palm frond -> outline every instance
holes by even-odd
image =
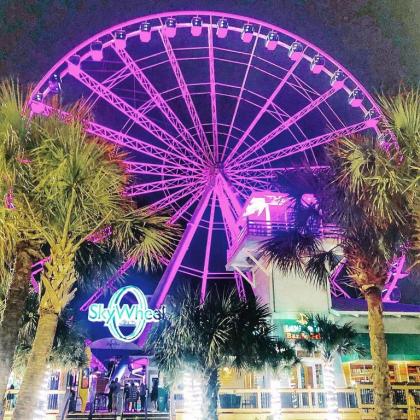
[[[303,338],[299,343],[305,348],[309,350],[311,354],[315,351],[319,351],[325,361],[331,362],[336,355],[346,355],[356,353],[362,356],[366,354],[366,350],[361,346],[358,340],[358,334],[351,323],[346,323],[342,325],[337,324],[324,315],[316,314],[306,314],[307,323],[301,327],[307,337]],[[315,330],[318,334],[318,339],[313,339],[309,338]]]
[[[331,274],[337,266],[342,258],[337,249],[335,247],[327,251],[321,251],[310,255],[305,263],[304,269],[305,271],[305,275],[311,282],[320,287],[326,287],[329,278]]]
[[[199,290],[185,286],[178,290],[176,299],[165,324],[157,327],[152,333],[148,341],[147,348],[153,350],[157,362],[160,368],[173,373],[183,366],[191,366],[200,371],[219,369],[223,367],[231,367],[241,370],[263,369],[267,365],[275,369],[285,366],[296,361],[294,350],[285,342],[273,337],[273,328],[269,322],[270,311],[268,307],[257,300],[251,299],[245,302],[241,301],[234,290],[207,294],[205,301],[201,304]]]
[[[139,269],[146,270],[154,270],[162,265],[162,261],[170,258],[180,235],[180,230],[178,226],[169,223],[169,216],[153,214],[148,208],[138,208],[126,213],[114,224],[114,228],[116,245],[122,252],[135,260]]]

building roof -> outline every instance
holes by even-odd
[[[338,298],[332,297],[332,309],[341,312],[367,312],[367,305],[365,299],[360,299]],[[407,304],[401,303],[387,303],[383,303],[384,312],[419,315],[420,317],[420,305]]]

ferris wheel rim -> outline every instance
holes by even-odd
[[[93,42],[104,36],[111,34],[115,31],[128,26],[141,23],[141,22],[153,19],[160,19],[164,17],[191,16],[198,16],[202,15],[236,19],[245,22],[252,22],[271,30],[279,32],[287,36],[300,42],[318,52],[325,58],[346,74],[346,75],[363,93],[377,113],[382,116],[383,114],[379,106],[369,92],[353,73],[341,64],[328,53],[306,39],[293,32],[271,23],[258,19],[246,16],[228,12],[222,13],[222,12],[207,10],[187,10],[183,11],[176,11],[156,13],[134,18],[107,28],[97,33],[74,47],[58,61],[54,65],[35,86],[33,90],[34,93],[38,92],[47,81],[49,76],[55,72],[68,61],[68,59],[82,49],[89,46]]]
[[[176,17],[181,16],[188,17],[195,16],[210,17],[210,23],[203,23],[203,27],[208,29],[209,38],[212,37],[213,29],[218,26],[211,20],[213,17],[222,18],[230,18],[243,23],[248,22],[253,23],[251,24],[259,25],[260,29],[258,33],[253,33],[253,36],[255,36],[254,46],[256,46],[258,41],[264,38],[265,34],[261,33],[261,28],[269,30],[273,30],[286,36],[292,40],[302,42],[306,48],[311,49],[318,54],[322,54],[325,59],[336,69],[343,71],[347,78],[353,85],[361,90],[364,96],[370,107],[375,108],[379,115],[381,115],[379,108],[365,87],[356,79],[354,75],[327,53],[305,39],[293,33],[279,27],[263,21],[256,19],[234,14],[227,13],[223,13],[207,11],[177,11],[179,12],[162,13],[139,17],[110,27],[101,32],[98,33],[81,43],[71,50],[49,70],[36,86],[34,89],[35,93],[39,91],[47,84],[49,77],[55,73],[66,64],[68,63],[71,57],[89,47],[91,43],[99,39],[110,36],[115,31],[135,25],[150,20],[159,20],[161,25],[155,25],[153,31],[156,31],[161,35],[163,44],[164,44],[164,38],[162,29],[164,26],[161,20],[166,17]],[[207,230],[207,243],[211,243],[212,239],[210,232],[217,230],[212,226],[218,224],[223,227],[227,237],[229,246],[228,229],[226,226],[226,222],[223,214],[222,215],[222,220],[216,222],[214,215],[214,209],[216,201],[218,201],[221,212],[222,213],[224,212],[221,209],[223,205],[221,200],[229,201],[227,197],[222,198],[224,193],[228,197],[228,190],[224,190],[225,186],[222,185],[223,179],[219,181],[216,181],[222,183],[209,194],[206,193],[208,195],[207,202],[205,205],[207,209],[207,207],[209,202],[212,202],[212,209],[213,216],[211,216],[209,220],[204,220],[203,216],[204,212],[201,212],[201,217],[198,222],[196,228],[203,228]],[[248,147],[245,151],[238,153],[242,160],[233,165],[232,170],[232,179],[235,179],[235,185],[242,185],[244,189],[252,190],[255,189],[255,185],[249,183],[252,181],[246,179],[240,180],[235,176],[235,170],[245,161],[242,159],[246,159],[254,157],[249,161],[255,163],[255,166],[251,166],[250,170],[260,170],[265,169],[265,163],[256,153],[265,146],[258,144],[258,147],[253,148],[251,152],[249,152]],[[195,186],[194,195],[191,191],[187,191],[186,188],[180,188],[185,190],[184,196],[176,196],[182,198],[197,195],[196,201],[200,200],[204,195],[208,188],[209,184],[203,181],[201,184],[199,183],[200,177],[198,174],[198,168],[197,170],[197,174],[191,175],[193,181],[188,184],[192,189],[194,182],[199,184]],[[246,137],[252,138],[251,132],[252,128],[248,127],[243,130],[239,128],[235,125],[235,115],[231,121],[231,123],[228,136],[225,144],[223,154],[228,146],[228,141],[232,135],[232,129],[238,130],[242,132],[239,136],[239,142],[242,142],[243,145],[248,146]],[[334,89],[330,89],[322,94],[320,93],[314,88],[314,92],[318,95],[320,99],[311,99],[309,93],[306,94],[309,96],[309,104],[303,108],[307,108],[308,105],[311,105],[311,101],[322,100],[329,97],[328,95],[334,94]],[[182,216],[189,216],[184,219],[189,223],[193,219],[196,210],[189,212],[192,205],[191,204],[183,210],[183,213],[178,213]],[[113,48],[117,54],[115,43],[112,38],[104,43],[104,48]],[[282,68],[286,73],[286,75],[290,74],[296,76],[298,75],[294,75],[294,69],[299,64],[297,63],[295,67],[293,63],[289,68]],[[182,268],[185,272],[189,270],[194,270],[197,268],[195,267],[191,266],[182,266],[182,260],[180,264],[177,269],[182,272]],[[156,186],[160,185],[159,182],[150,182],[149,185],[143,185],[139,191],[144,191],[146,195],[149,191],[146,189],[152,184]],[[127,32],[127,38],[131,38],[139,34],[138,29]],[[162,202],[167,206],[172,205],[169,200],[173,193],[166,197],[167,201],[163,198],[158,202]],[[179,176],[174,182],[170,188],[176,189],[181,185],[176,183],[182,179]],[[68,75],[72,76],[67,67],[59,74],[63,77]],[[229,27],[229,31],[240,32],[240,26],[233,26]],[[275,151],[271,152],[273,159],[282,159],[281,154],[277,155]],[[266,104],[263,106],[258,106],[258,116],[260,112],[264,113],[268,110],[264,108]],[[208,267],[203,271],[206,272],[206,278],[210,279],[211,273],[218,274],[212,271],[208,271]],[[195,163],[199,166],[198,167],[207,165],[207,161],[202,160]],[[298,149],[294,149],[292,144],[291,146],[288,146],[291,154],[296,154]],[[91,56],[89,52],[85,52],[81,58],[82,63],[87,57]],[[204,94],[211,95],[212,84],[210,80],[209,87],[210,91],[205,90]],[[194,128],[192,125],[191,128],[185,127],[186,131],[192,135]],[[184,23],[179,26],[182,28],[187,28],[191,27],[191,24]],[[209,125],[211,129],[211,122],[205,122],[201,121],[202,130],[204,130],[203,125]],[[85,84],[86,87],[90,88],[91,92],[96,94],[100,98],[100,93],[94,91],[91,87]],[[209,138],[212,132],[210,129],[208,132],[210,134],[207,138],[207,142],[209,142],[205,145],[211,147]],[[303,143],[310,140],[301,129],[304,139]],[[162,190],[165,195],[168,189],[168,186],[170,181],[164,181],[167,190]],[[351,89],[345,84],[342,89],[349,93]],[[175,165],[176,161],[172,160],[168,157],[165,163],[169,162]],[[281,83],[288,83],[287,79],[283,75],[283,80],[280,76]],[[178,143],[182,143],[182,137],[178,138],[175,134],[175,139]],[[328,75],[333,74],[328,69],[321,70]],[[291,120],[296,114],[295,110],[294,113],[285,118]],[[169,54],[167,50],[166,52],[168,59],[162,62],[166,63],[170,61]],[[232,150],[228,151],[228,155],[227,159],[229,159],[232,154],[234,156]],[[125,115],[134,123],[137,121],[128,115]],[[360,109],[366,113],[366,108],[361,104]],[[128,69],[127,64],[122,60],[123,65],[124,65],[123,69]],[[355,124],[353,126],[359,128],[363,126],[359,122],[359,125]],[[278,85],[274,90],[279,93],[283,85],[281,85],[279,90],[277,91]],[[189,201],[183,204],[179,210],[182,210]],[[309,61],[309,56],[304,55],[304,60]],[[319,146],[316,143],[315,146],[311,146],[308,150],[312,150],[313,148]],[[207,266],[208,264],[208,254],[207,256],[208,249],[206,249],[206,254]],[[268,96],[266,97],[263,96],[264,101],[268,101],[269,100]],[[166,105],[174,98],[166,100],[165,99]],[[254,145],[262,139],[258,139],[255,141],[253,141]],[[224,203],[225,206],[234,205],[231,203]],[[216,126],[221,125],[220,121],[216,121]],[[295,122],[290,123],[298,127],[300,126]],[[192,157],[183,155],[182,158],[189,157],[191,162]],[[174,126],[176,132],[179,136],[181,134]],[[328,134],[335,134],[337,129],[334,127],[334,132]],[[269,190],[265,186],[264,188],[260,188],[260,190]],[[235,153],[240,151],[239,147],[238,145]],[[234,97],[238,99],[238,104],[241,98],[237,96]],[[116,95],[122,100],[124,100],[122,96]],[[282,45],[279,43],[283,47],[281,48],[286,48],[286,44]],[[210,44],[206,44],[206,48],[207,46],[210,50]],[[247,53],[252,60],[252,54]],[[187,83],[187,90],[191,85]],[[324,114],[324,120],[328,121]],[[116,131],[120,131],[122,134],[122,128]],[[345,133],[345,131],[339,131],[336,132]],[[168,130],[161,127],[163,131]],[[298,151],[305,152],[306,149]],[[163,166],[161,169],[161,173],[163,173]],[[103,82],[96,81],[96,82],[100,84]],[[378,132],[378,130],[375,126],[375,131]],[[161,90],[156,90],[161,94]],[[297,92],[301,93],[299,89],[297,89]],[[280,109],[281,109],[281,105],[277,105]],[[367,129],[368,126],[365,127],[361,129]],[[187,178],[187,176],[183,176],[183,179]],[[208,59],[209,63],[211,61],[209,57]],[[202,131],[206,134],[208,131]],[[302,78],[303,83],[306,81]],[[112,88],[105,87],[110,90]],[[213,135],[214,133],[214,125],[213,127]],[[234,87],[239,88],[239,85]],[[155,103],[154,107],[158,106]],[[195,210],[198,206],[198,203],[196,208],[194,205]],[[233,149],[235,150],[236,144]],[[264,149],[261,150],[265,153]],[[221,93],[217,93],[218,96]],[[274,93],[271,94],[270,99],[271,97]],[[276,137],[272,137],[273,140]],[[117,71],[115,71],[114,76]],[[89,76],[93,78],[94,80],[93,76]],[[142,125],[137,122],[137,124]],[[319,141],[323,140],[321,138]],[[320,145],[324,143],[319,143]],[[197,272],[201,270],[196,270]],[[180,198],[175,199],[179,200]],[[208,227],[205,225],[208,224]],[[284,111],[286,114],[288,113]],[[344,123],[340,122],[344,125]],[[156,137],[158,140],[160,139]],[[175,48],[172,49],[176,50]],[[137,63],[136,61],[133,62]],[[309,65],[308,70],[309,72]],[[121,110],[118,111],[122,112]],[[219,129],[220,132],[220,126]],[[185,144],[184,147],[185,150]]]

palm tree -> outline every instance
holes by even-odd
[[[197,377],[201,377],[205,396],[203,402],[202,419],[217,420],[217,402],[219,386],[219,370],[225,367],[232,367],[241,371],[261,369],[267,366],[277,370],[285,364],[296,361],[295,351],[285,342],[273,337],[273,330],[269,320],[270,312],[267,306],[252,298],[245,302],[239,299],[234,291],[220,292],[216,290],[208,294],[201,305],[198,290],[185,287],[179,291],[166,321],[163,325],[152,331],[146,347],[153,353],[159,368],[172,376],[189,368],[194,370]]]
[[[4,395],[11,370],[14,350],[17,343],[19,327],[26,297],[29,291],[29,277],[32,264],[36,258],[40,258],[39,238],[32,228],[25,214],[16,210],[14,196],[18,191],[22,192],[27,187],[26,168],[26,158],[28,151],[35,146],[32,129],[27,116],[22,110],[26,97],[26,93],[19,84],[8,79],[0,83],[0,200],[0,283],[5,287],[6,280],[11,277],[11,281],[7,285],[4,306],[3,316],[0,326],[0,399]],[[1,406],[0,408],[0,420],[3,416]]]
[[[50,368],[67,369],[83,367],[87,365],[87,359],[85,351],[85,340],[86,334],[74,320],[74,316],[73,311],[67,308],[60,314],[51,352],[48,361]],[[25,310],[22,322],[22,326],[19,332],[19,339],[14,356],[13,371],[15,377],[22,378],[24,374],[29,358],[32,345],[36,332],[39,315],[38,309],[39,303],[39,296],[35,293],[30,293],[26,301]]]
[[[42,291],[37,329],[13,417],[15,419],[23,419],[33,409],[36,397],[32,391],[39,386],[52,346],[60,314],[75,295],[78,276],[75,267],[75,257],[82,244],[88,240],[89,236],[107,226],[111,226],[113,234],[102,246],[106,247],[122,243],[127,230],[134,222],[126,224],[126,219],[139,218],[135,223],[144,237],[133,232],[130,239],[138,237],[148,242],[150,233],[153,232],[154,246],[143,247],[144,252],[138,255],[140,265],[151,264],[160,255],[168,256],[167,242],[174,239],[174,230],[165,223],[162,227],[161,222],[169,219],[162,216],[158,219],[143,210],[135,210],[132,203],[123,194],[128,180],[122,160],[124,156],[109,145],[98,139],[87,136],[84,132],[81,120],[84,111],[79,106],[69,114],[76,116],[64,123],[56,116],[34,122],[37,126],[36,134],[40,137],[39,144],[29,155],[30,163],[28,169],[31,186],[25,194],[15,196],[16,207],[29,216],[31,224],[49,247],[49,260],[45,264],[41,279]],[[154,233],[158,228],[160,235]]]
[[[324,315],[317,315],[307,314],[305,317],[307,322],[302,328],[303,338],[296,342],[311,354],[319,352],[323,362],[324,377],[325,383],[327,407],[329,414],[329,419],[334,420],[338,419],[338,403],[336,391],[333,362],[336,356],[342,356],[355,353],[361,355],[365,355],[365,349],[358,344],[357,333],[351,323],[347,323],[339,325],[329,319]],[[317,339],[312,339],[314,333],[316,333]]]
[[[375,394],[375,415],[378,420],[387,420],[391,418],[391,389],[388,372],[387,353],[382,311],[382,291],[386,283],[389,266],[393,258],[404,252],[412,263],[412,269],[418,268],[419,242],[419,229],[417,216],[419,205],[419,170],[418,166],[420,146],[417,135],[420,131],[419,92],[402,92],[395,98],[382,98],[381,102],[389,123],[395,134],[397,143],[376,142],[370,138],[358,137],[338,141],[328,150],[332,169],[326,174],[302,174],[313,181],[311,188],[307,193],[315,193],[318,198],[317,204],[311,206],[311,211],[302,211],[300,200],[296,208],[296,226],[292,229],[282,232],[262,245],[260,254],[284,271],[292,270],[299,272],[311,280],[325,285],[329,274],[345,256],[347,261],[346,268],[348,275],[367,302],[370,345],[374,368],[373,375]],[[335,246],[323,250],[324,239],[316,225],[332,223],[341,229]]]

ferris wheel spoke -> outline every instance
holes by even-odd
[[[231,247],[235,238],[239,235],[239,229],[237,228],[235,220],[229,208],[229,204],[224,195],[220,190],[221,189],[216,188],[215,193],[217,197],[222,216],[223,223],[227,240],[229,247]]]
[[[114,43],[113,48],[121,60],[129,70],[132,75],[140,84],[157,107],[178,132],[189,147],[194,151],[197,144],[193,137],[180,120],[158,91],[126,50],[119,48]],[[206,151],[202,150],[200,151],[204,153]]]
[[[217,107],[216,85],[215,68],[215,62],[213,40],[213,34],[212,19],[210,16],[210,24],[208,27],[209,58],[210,89],[211,108],[212,122],[213,146],[213,154],[217,163],[218,159],[219,149],[218,142],[218,130]]]
[[[245,72],[240,89],[238,97],[236,101],[235,109],[232,117],[229,129],[224,146],[222,153],[221,160],[223,160],[225,155],[228,144],[231,137],[232,130],[235,122],[239,107],[248,77],[249,72],[251,68],[251,64],[254,57],[255,51],[258,41],[259,37],[256,35],[253,45],[249,58]],[[261,29],[260,27],[258,33],[259,33]]]
[[[247,199],[249,195],[249,192],[257,190],[257,191],[266,190],[272,190],[273,184],[265,181],[257,180],[251,180],[248,178],[241,179],[235,178],[233,178],[232,181],[240,192],[241,188],[243,191],[247,191],[248,196],[245,198]]]
[[[219,179],[215,187],[215,192],[217,196],[220,206],[221,211],[224,219],[226,220],[227,226],[231,234],[231,238],[236,238],[239,234],[239,229],[236,223],[236,219],[231,207],[231,205],[228,197],[223,190],[223,185]]]
[[[110,89],[111,89],[116,85],[127,78],[130,74],[128,70],[124,66],[123,68],[112,74],[109,77],[102,81],[102,84]],[[100,97],[98,96],[93,92],[91,92],[89,96],[86,98],[86,102],[88,106],[89,109],[92,109]],[[94,101],[92,99],[95,97]]]
[[[170,170],[185,172],[185,166],[177,164],[173,162],[170,164],[156,164],[146,163],[135,161],[125,161],[124,163],[127,167],[128,173],[136,174],[151,175],[170,177],[179,177],[179,173],[173,173],[167,171]],[[193,171],[193,168],[189,168],[187,169]]]
[[[282,108],[278,105],[274,103],[273,104],[273,109],[275,113],[273,116],[281,123],[283,123],[284,122],[286,118],[290,118],[292,116],[283,111]],[[296,142],[300,141],[299,140],[298,137],[293,130],[292,131],[289,126],[288,131]],[[303,137],[304,139],[308,139],[307,138],[301,127],[297,124],[296,123],[296,127],[299,132]],[[317,165],[318,163],[316,157],[312,150],[311,151],[312,157],[314,160]],[[305,158],[309,165],[310,160],[308,158],[306,150],[304,153]],[[321,111],[320,107],[318,110]]]
[[[208,160],[213,160],[214,158],[208,141],[201,122],[184,78],[174,51],[169,39],[162,29],[159,32],[171,66],[186,106],[187,108],[200,142],[200,146],[206,156],[207,156]]]
[[[205,299],[207,288],[207,283],[209,272],[209,268],[210,256],[212,240],[214,221],[215,217],[216,195],[214,191],[212,193],[212,198],[210,212],[209,225],[207,235],[204,263],[203,270],[203,274],[201,287],[200,302],[203,303]]]
[[[248,187],[244,190],[239,189],[241,188],[237,188],[238,194],[243,200],[245,202],[249,199],[250,193],[250,188]]]
[[[278,126],[269,133],[262,138],[241,154],[238,155],[231,161],[237,164],[244,161],[257,151],[258,151],[284,131],[290,128],[294,124],[302,118],[317,108],[335,93],[337,89],[333,87],[327,91],[314,100],[312,101],[303,108]]]
[[[230,182],[227,181],[224,176],[220,176],[219,178],[222,186],[230,202],[231,202],[234,209],[236,218],[237,218],[241,215],[243,208],[242,210],[242,205],[237,196],[237,194]]]
[[[254,169],[262,165],[268,165],[273,162],[284,158],[331,142],[341,137],[345,137],[364,130],[371,127],[371,121],[364,121],[334,131],[323,135],[308,139],[302,142],[289,146],[277,151],[269,153],[263,156],[246,161],[246,165],[247,169]]]
[[[204,183],[202,182],[195,182],[193,187],[186,186],[181,188],[175,192],[153,203],[150,207],[156,212],[162,211],[175,204],[180,200],[190,195],[195,194],[202,191]]]
[[[196,156],[198,160],[198,162],[188,158],[187,155],[194,152],[181,142],[162,129],[155,123],[119,97],[106,87],[82,70],[73,76],[87,87],[128,117],[134,121],[140,126],[158,139],[169,148],[173,150],[184,159],[195,165],[201,163],[202,159]],[[181,152],[183,151],[187,153],[187,154]]]
[[[198,194],[198,189],[197,192],[193,194],[171,217],[170,219],[170,223],[173,224],[177,222],[190,208],[192,205],[198,201],[199,193]]]
[[[119,131],[116,131],[97,123],[88,120],[84,120],[83,123],[86,132],[90,134],[104,139],[110,141],[110,142],[119,146],[126,147],[132,150],[160,160],[164,162],[169,161],[172,165],[173,161],[168,159],[167,151],[159,147],[145,142],[139,139],[123,134]],[[45,114],[50,115],[56,113],[64,120],[70,119],[70,114],[62,110],[58,110],[45,104]],[[183,169],[183,166],[179,167]]]
[[[251,132],[274,101],[276,97],[280,92],[290,77],[294,72],[300,63],[302,59],[303,55],[297,59],[289,69],[274,91],[261,108],[241,137],[230,152],[225,161],[226,165],[232,159],[243,143],[249,136]]]
[[[145,115],[146,114],[154,108],[155,106],[154,102],[150,99],[148,101],[144,102],[141,106],[137,108],[137,111]],[[126,132],[128,133],[136,123],[129,118],[128,118],[126,122],[122,128],[121,129],[122,132]]]
[[[261,168],[254,170],[242,170],[238,169],[228,172],[228,174],[234,176],[241,175],[247,178],[253,178],[260,179],[258,178],[267,179],[274,179],[277,174],[285,173],[290,172],[304,171],[309,170],[313,172],[316,172],[328,170],[330,167],[326,165],[308,165],[306,166],[296,166],[268,168]]]
[[[232,180],[242,182],[247,182],[251,184],[256,184],[265,186],[265,188],[267,188],[272,187],[272,183],[258,179],[257,180],[251,179],[247,176],[235,175],[237,176],[232,176]]]
[[[116,131],[92,121],[86,121],[84,122],[87,133],[89,133],[105,139],[119,146],[125,147],[132,150],[160,160],[163,162],[167,161],[173,164],[172,160],[169,160],[167,151],[159,147],[122,133],[120,131]]]
[[[168,293],[176,274],[178,271],[194,237],[200,222],[202,220],[205,210],[207,207],[213,187],[209,183],[203,192],[200,200],[193,214],[171,259],[164,273],[161,278],[157,287],[151,299],[150,305],[153,309],[161,306]]]
[[[170,190],[171,189],[177,189],[181,186],[185,188],[190,187],[196,185],[196,181],[193,181],[186,183],[179,184],[184,179],[192,179],[189,176],[180,177],[175,180],[162,180],[145,183],[132,185],[126,189],[126,196],[137,196]]]

